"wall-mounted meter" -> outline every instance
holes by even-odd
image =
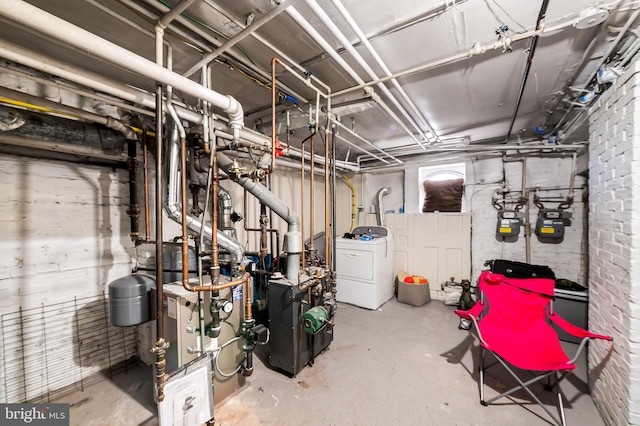
[[[498,212],[498,218],[496,230],[496,238],[498,241],[511,242],[517,241],[522,222],[523,214],[513,210],[502,210]]]
[[[557,209],[540,209],[538,215],[535,232],[539,241],[543,243],[560,243],[563,241],[565,232],[565,226],[571,226],[571,221],[572,213]]]

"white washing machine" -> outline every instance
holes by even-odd
[[[374,226],[355,227],[352,233],[353,239],[341,237],[336,239],[337,300],[370,309],[376,309],[385,302],[393,297],[393,288],[394,276],[393,272],[394,256],[393,238],[388,229],[384,227]]]

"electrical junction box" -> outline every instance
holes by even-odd
[[[520,231],[523,217],[522,213],[511,210],[498,211],[498,219],[496,229],[496,238],[498,241],[511,242],[517,241]]]
[[[571,226],[571,221],[572,213],[557,209],[540,209],[539,212],[535,230],[536,235],[539,241],[543,243],[560,243],[564,240],[565,226]]]

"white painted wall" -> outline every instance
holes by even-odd
[[[507,259],[525,262],[526,258],[524,231],[523,226],[518,241],[511,243],[498,241],[495,237],[497,218],[497,211],[491,204],[491,198],[495,189],[502,187],[503,173],[502,160],[498,158],[467,161],[465,191],[463,205],[465,210],[471,213],[471,251],[472,279],[476,279],[483,268],[484,261],[492,259]],[[574,185],[574,203],[568,211],[573,213],[572,225],[565,228],[565,237],[563,242],[559,244],[540,243],[533,233],[539,209],[532,204],[529,216],[532,228],[530,263],[550,266],[558,277],[565,278],[586,285],[586,270],[585,207],[583,203],[586,181],[584,177],[577,176]],[[539,188],[540,197],[557,197],[557,202],[545,203],[545,207],[554,208],[567,197],[573,159],[569,158],[527,158],[526,185],[528,189]],[[363,189],[368,192],[362,197],[366,200],[372,199],[378,186],[369,184],[369,182],[381,183],[390,182],[394,189],[402,184],[397,182],[401,175],[404,189],[400,190],[405,194],[405,209],[407,213],[418,213],[421,205],[410,200],[417,200],[420,187],[418,180],[418,165],[407,166],[406,170],[382,175],[364,174],[365,185]],[[522,179],[522,163],[507,163],[505,167],[506,187],[513,191],[520,191]]]
[[[0,157],[0,191],[4,201],[0,205],[0,311],[4,349],[0,354],[3,359],[0,363],[0,392],[13,402],[39,397],[43,389],[51,391],[70,385],[124,359],[110,357],[108,346],[114,353],[124,346],[129,350],[128,356],[135,355],[135,334],[132,328],[107,327],[108,321],[102,297],[109,282],[130,272],[133,249],[129,236],[129,221],[125,212],[128,201],[127,171],[108,168],[6,155]],[[93,320],[101,332],[80,342],[74,334],[88,322]],[[100,296],[95,300],[85,303],[85,297]],[[42,370],[48,359],[51,370]],[[103,349],[93,353],[99,343]],[[53,305],[60,313],[48,310]],[[21,310],[31,315],[17,314]],[[86,359],[91,350],[92,359]]]
[[[591,108],[589,120],[590,125],[589,224],[589,285],[590,291],[589,324],[593,331],[614,336],[613,345],[607,342],[593,342],[589,347],[590,385],[594,399],[608,425],[640,425],[640,342],[637,335],[640,330],[640,91],[640,62],[636,62]]]

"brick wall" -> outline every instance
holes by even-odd
[[[614,344],[595,342],[589,348],[590,383],[594,399],[608,424],[617,425],[627,424],[640,425],[640,338],[640,259],[638,251],[640,240],[640,137],[640,63],[636,62],[592,107],[589,118],[590,127],[589,220],[590,225],[588,234],[590,267],[589,274],[590,295],[589,320],[591,329],[614,336]]]
[[[472,215],[472,275],[475,280],[483,268],[485,260],[499,258],[525,262],[526,258],[526,250],[524,224],[516,242],[503,242],[496,240],[495,235],[497,220],[497,211],[491,204],[492,195],[496,189],[501,187],[503,175],[501,158],[480,160],[467,164],[467,177],[465,191],[465,204]],[[573,213],[572,225],[565,228],[565,237],[561,244],[540,243],[534,233],[538,210],[536,206],[531,203],[529,217],[532,229],[530,256],[530,263],[550,266],[559,278],[565,278],[584,284],[586,283],[585,242],[584,228],[585,220],[585,211],[582,197],[586,183],[583,177],[577,176],[575,180],[574,203],[568,211]],[[545,208],[555,208],[569,193],[568,189],[572,166],[572,158],[539,158],[533,157],[526,160],[527,167],[526,185],[527,189],[538,188],[540,197],[551,198],[558,201],[544,202]],[[521,191],[522,164],[518,162],[505,164],[505,174],[508,190]]]

